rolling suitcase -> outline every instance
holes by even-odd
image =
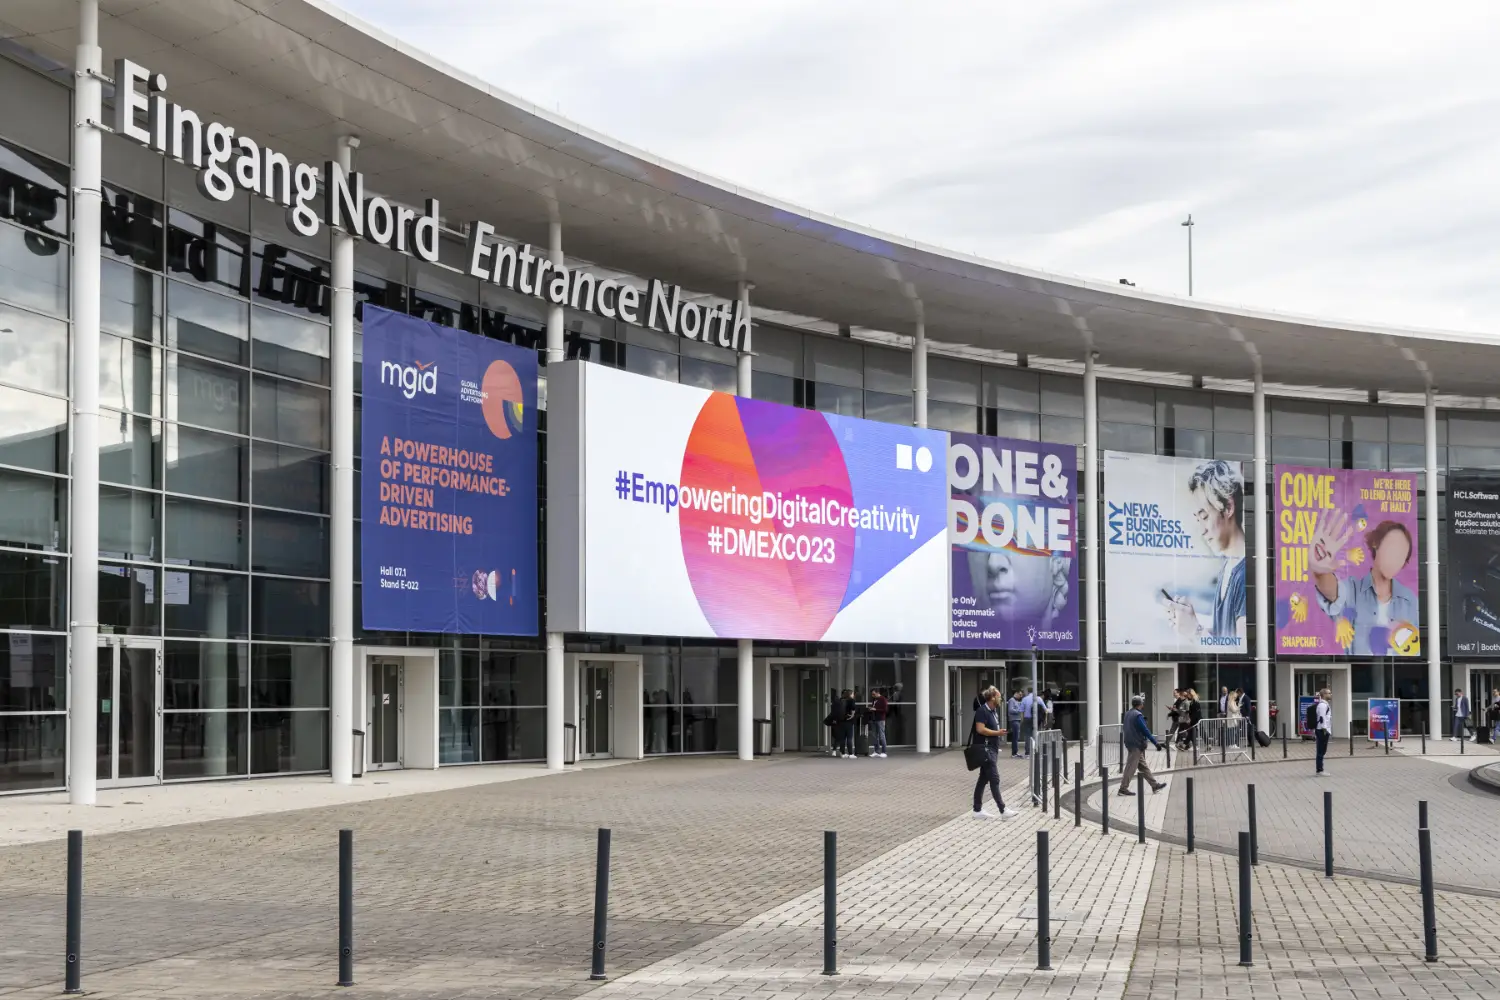
[[[1271,744],[1271,738],[1263,731],[1256,731],[1255,738],[1261,748],[1268,748]]]

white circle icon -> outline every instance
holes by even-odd
[[[930,470],[932,466],[932,455],[930,449],[925,446],[921,446],[916,450],[915,457],[915,463],[918,470],[924,473]]]

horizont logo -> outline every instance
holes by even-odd
[[[411,400],[418,391],[435,396],[437,390],[437,367],[436,362],[423,363],[419,361],[410,366],[403,366],[391,361],[382,361],[380,379],[381,384],[394,385],[401,389],[405,398]]]

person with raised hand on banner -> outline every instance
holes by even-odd
[[[1341,581],[1335,575],[1355,528],[1348,513],[1335,508],[1320,515],[1307,551],[1308,566],[1315,585],[1319,605],[1332,620],[1346,619],[1351,627],[1339,629],[1337,633],[1346,652],[1356,655],[1388,655],[1387,641],[1371,642],[1375,629],[1383,639],[1394,624],[1420,621],[1416,594],[1395,578],[1411,559],[1414,546],[1408,528],[1396,520],[1385,520],[1364,535],[1364,544],[1371,560],[1368,573]]]

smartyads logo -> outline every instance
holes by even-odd
[[[413,399],[417,392],[432,395],[437,393],[437,375],[438,371],[436,362],[415,362],[411,365],[401,365],[391,361],[381,361],[380,384],[398,386],[407,400]]]

